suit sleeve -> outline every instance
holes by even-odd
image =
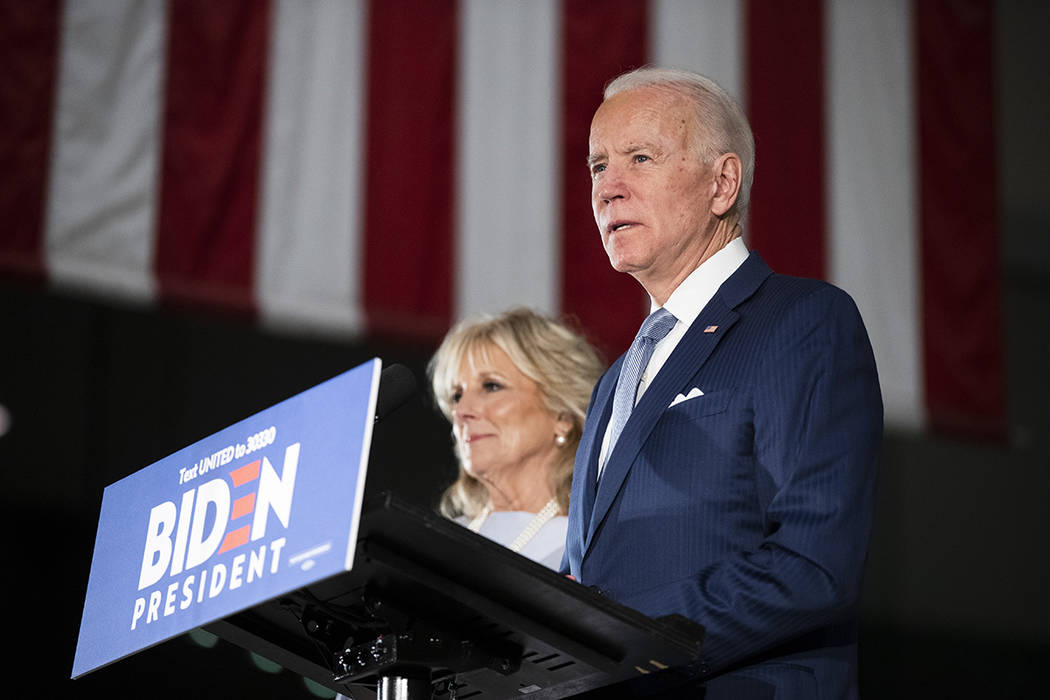
[[[754,446],[757,490],[762,511],[763,539],[753,551],[734,552],[687,579],[668,583],[659,594],[668,611],[680,612],[702,623],[708,632],[704,644],[707,670],[716,672],[803,637],[818,634],[855,619],[870,536],[882,429],[882,404],[870,342],[854,303],[843,291],[825,285],[795,303],[771,323],[768,350],[757,363],[754,372]]]

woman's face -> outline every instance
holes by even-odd
[[[466,356],[458,369],[451,402],[454,433],[463,467],[473,476],[487,485],[499,485],[501,480],[523,477],[545,479],[548,467],[553,461],[558,450],[555,441],[556,435],[568,433],[569,421],[561,420],[544,405],[538,385],[520,371],[503,350],[493,344]]]

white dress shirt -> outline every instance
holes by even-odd
[[[656,344],[653,354],[642,375],[635,399],[635,405],[661,369],[693,322],[721,286],[747,258],[749,253],[743,239],[738,236],[701,264],[672,292],[664,307],[675,316],[677,322],[665,337]],[[608,424],[603,439],[599,463],[600,468],[605,463],[610,435]],[[655,312],[660,306],[651,298],[650,313]]]

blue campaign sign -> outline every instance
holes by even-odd
[[[381,368],[381,360],[375,359],[237,423],[105,488],[72,674],[74,678],[180,634],[346,570],[352,566]]]

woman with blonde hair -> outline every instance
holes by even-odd
[[[591,392],[604,367],[596,352],[582,336],[564,324],[528,309],[515,309],[496,316],[482,316],[462,321],[449,331],[428,368],[434,394],[441,411],[450,420],[460,469],[458,479],[444,492],[440,512],[479,533],[553,569],[559,566],[564,546],[573,462]]]

